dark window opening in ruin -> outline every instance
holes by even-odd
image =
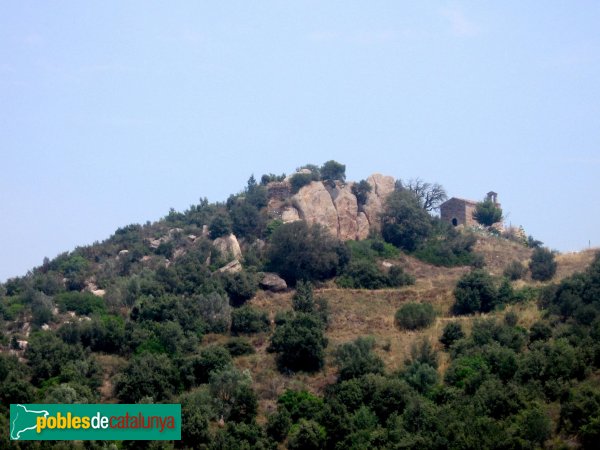
[[[452,219],[452,224],[453,226],[457,226],[458,224],[458,220],[455,218]]]

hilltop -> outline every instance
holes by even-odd
[[[594,251],[556,255],[521,229],[502,227],[500,203],[489,200],[468,203],[468,216],[440,218],[434,213],[447,196],[442,186],[420,180],[402,181],[379,173],[355,182],[346,180],[344,165],[331,160],[321,166],[305,165],[289,176],[268,174],[249,178],[246,188],[219,204],[204,199],[184,212],[171,211],[158,222],[123,226],[106,240],[65,253],[0,286],[0,396],[2,403],[105,402],[170,402],[183,404],[183,440],[177,448],[340,448],[449,448],[492,447],[516,448],[588,444],[594,440],[596,417],[600,417],[600,391],[597,384],[600,359],[599,259]],[[599,400],[575,417],[581,395]],[[2,408],[1,427],[8,416]],[[420,414],[422,424],[410,422]]]

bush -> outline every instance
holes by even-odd
[[[118,399],[124,403],[136,403],[146,397],[150,397],[157,402],[167,399],[169,396],[178,391],[179,387],[178,374],[170,359],[165,354],[154,354],[146,353],[138,357],[133,358],[121,373],[115,386],[115,393]]]
[[[277,442],[282,442],[287,436],[289,430],[292,424],[289,412],[285,408],[281,408],[274,414],[268,417],[268,419],[266,427],[266,431],[268,435]]]
[[[425,210],[421,208],[418,202],[412,194],[405,190],[392,192],[387,199],[384,212],[382,215],[382,234],[385,241],[407,251],[413,251],[420,247],[425,240],[430,235],[431,229],[431,219],[429,215]]]
[[[415,253],[415,256],[424,261],[437,266],[452,267],[459,266],[474,265],[478,264],[480,256],[472,251],[477,239],[472,233],[458,231],[449,225],[438,220],[434,220],[435,226],[435,234],[430,237],[422,248]]]
[[[225,212],[219,212],[214,216],[209,225],[209,233],[211,239],[216,239],[223,236],[229,235],[232,231],[232,222],[230,216]]]
[[[230,354],[224,347],[216,345],[212,345],[203,349],[193,362],[193,371],[196,384],[207,383],[212,373],[220,371],[229,368],[232,364],[232,359]]]
[[[414,330],[429,327],[434,321],[436,314],[431,304],[427,303],[417,303],[411,302],[403,305],[396,313],[395,317],[397,325],[401,328],[409,330]]]
[[[365,289],[380,289],[392,287],[397,287],[414,283],[414,278],[409,275],[405,274],[401,267],[395,266],[391,267],[387,273],[378,268],[376,261],[361,259],[356,261],[351,261],[342,274],[340,278],[336,281],[339,286],[344,288]]]
[[[440,341],[444,346],[447,350],[451,347],[453,343],[465,337],[461,324],[457,322],[449,322],[444,328]]]
[[[490,226],[502,220],[502,209],[497,206],[492,200],[485,200],[482,202],[477,203],[475,211],[473,214],[473,217],[476,221],[485,226]]]
[[[94,295],[94,294],[87,292],[64,292],[56,296],[55,300],[61,312],[73,311],[79,315],[89,315],[93,313],[101,313],[105,312],[105,305],[103,299]]]
[[[515,281],[521,279],[525,276],[526,269],[522,263],[514,259],[506,268],[503,273],[505,277],[506,277],[512,281]]]
[[[454,292],[455,302],[454,309],[457,314],[468,314],[479,311],[484,312],[489,312],[496,305],[497,297],[497,292],[493,280],[490,275],[481,270],[477,269],[463,276],[458,282]]]
[[[281,371],[301,371],[314,372],[320,370],[324,363],[324,349],[327,344],[327,340],[324,335],[323,330],[323,324],[321,320],[313,315],[302,313],[298,313],[293,319],[287,320],[277,327],[271,339],[271,343],[268,349],[269,351],[278,353],[277,362],[278,366]]]
[[[308,282],[301,281],[297,283],[296,290],[292,299],[293,310],[297,312],[311,313],[314,312],[315,306],[313,288],[312,284]]]
[[[529,269],[531,273],[531,279],[539,281],[546,281],[552,279],[556,272],[557,266],[553,252],[546,248],[536,248],[533,252],[529,265]]]
[[[232,338],[227,341],[224,346],[230,354],[233,357],[251,354],[255,353],[255,350],[253,346],[247,339],[243,338]]]
[[[339,380],[346,380],[359,377],[368,373],[373,373],[382,374],[384,370],[384,365],[383,361],[378,355],[374,353],[375,342],[374,338],[360,337],[353,341],[340,345],[334,353],[335,359],[339,369]]]
[[[234,305],[239,305],[252,298],[258,290],[258,280],[255,274],[244,271],[240,272],[234,273],[227,273],[222,275],[222,279],[224,288]]]
[[[313,173],[296,173],[290,177],[290,182],[292,195],[296,193],[303,187],[310,184],[312,181],[316,181],[318,180]]]
[[[257,333],[269,330],[270,322],[266,313],[258,310],[247,305],[233,310],[231,315],[232,317],[231,331],[235,334],[240,333]]]
[[[351,189],[352,193],[356,196],[358,205],[365,205],[368,199],[368,195],[372,190],[371,185],[365,180],[361,180],[360,182],[353,184]]]
[[[275,229],[271,237],[268,255],[270,270],[277,271],[290,285],[295,285],[298,280],[305,280],[309,281],[322,280],[335,276],[346,264],[349,258],[348,252],[345,246],[331,235],[326,229],[319,225],[309,225],[304,221],[297,221],[288,224],[284,224]]]
[[[319,450],[325,448],[326,437],[326,433],[324,428],[316,422],[312,420],[301,419],[299,423],[293,426],[290,432],[288,443],[288,449],[293,450]]]
[[[330,160],[323,164],[320,170],[321,179],[325,181],[336,181],[336,180],[344,182],[346,178],[345,169],[346,171],[346,166],[333,160]]]

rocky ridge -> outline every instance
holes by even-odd
[[[318,181],[314,181],[300,189],[296,194],[292,195],[288,181],[274,183],[270,183],[268,187],[269,197],[269,213],[280,218],[285,224],[298,220],[304,220],[311,224],[320,224],[330,231],[332,235],[342,240],[359,240],[367,237],[371,228],[379,228],[379,216],[383,209],[387,196],[394,191],[395,181],[393,177],[375,173],[368,177],[367,182],[371,185],[371,190],[364,204],[360,204],[352,191],[353,182],[344,183],[339,181],[333,183]]]

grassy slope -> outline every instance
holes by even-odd
[[[275,410],[277,397],[287,388],[304,389],[321,395],[326,385],[335,382],[336,372],[331,355],[336,346],[364,335],[374,336],[377,343],[377,351],[385,362],[388,370],[400,369],[410,353],[412,343],[427,338],[440,349],[438,341],[446,322],[459,319],[466,330],[470,329],[472,322],[478,316],[452,317],[451,308],[454,300],[452,293],[457,280],[470,268],[447,268],[431,266],[404,254],[396,261],[416,277],[416,285],[399,288],[374,291],[339,289],[331,283],[317,290],[317,294],[328,299],[330,308],[330,325],[327,331],[328,342],[326,370],[314,375],[298,374],[290,376],[280,374],[276,368],[274,356],[266,352],[268,335],[251,336],[251,340],[257,348],[256,354],[239,358],[235,361],[239,368],[251,370],[260,400],[261,415]],[[501,275],[505,267],[514,259],[526,264],[532,251],[505,239],[485,238],[477,243],[476,250],[484,255],[487,270],[496,275]],[[435,324],[426,330],[416,331],[400,331],[394,324],[394,314],[402,303],[412,300],[432,303],[439,314]],[[594,250],[557,256],[558,269],[555,281],[585,269],[592,259]],[[249,304],[268,312],[271,318],[279,311],[290,309],[292,293],[275,294],[260,292]],[[534,303],[508,306],[506,311],[513,310],[518,313],[520,325],[527,327],[540,318],[540,312]],[[440,352],[440,374],[447,368],[447,354]],[[208,336],[204,342],[224,342],[227,338],[223,336]],[[541,284],[527,279],[517,282],[517,286]],[[487,315],[501,317],[505,312],[494,312]]]

